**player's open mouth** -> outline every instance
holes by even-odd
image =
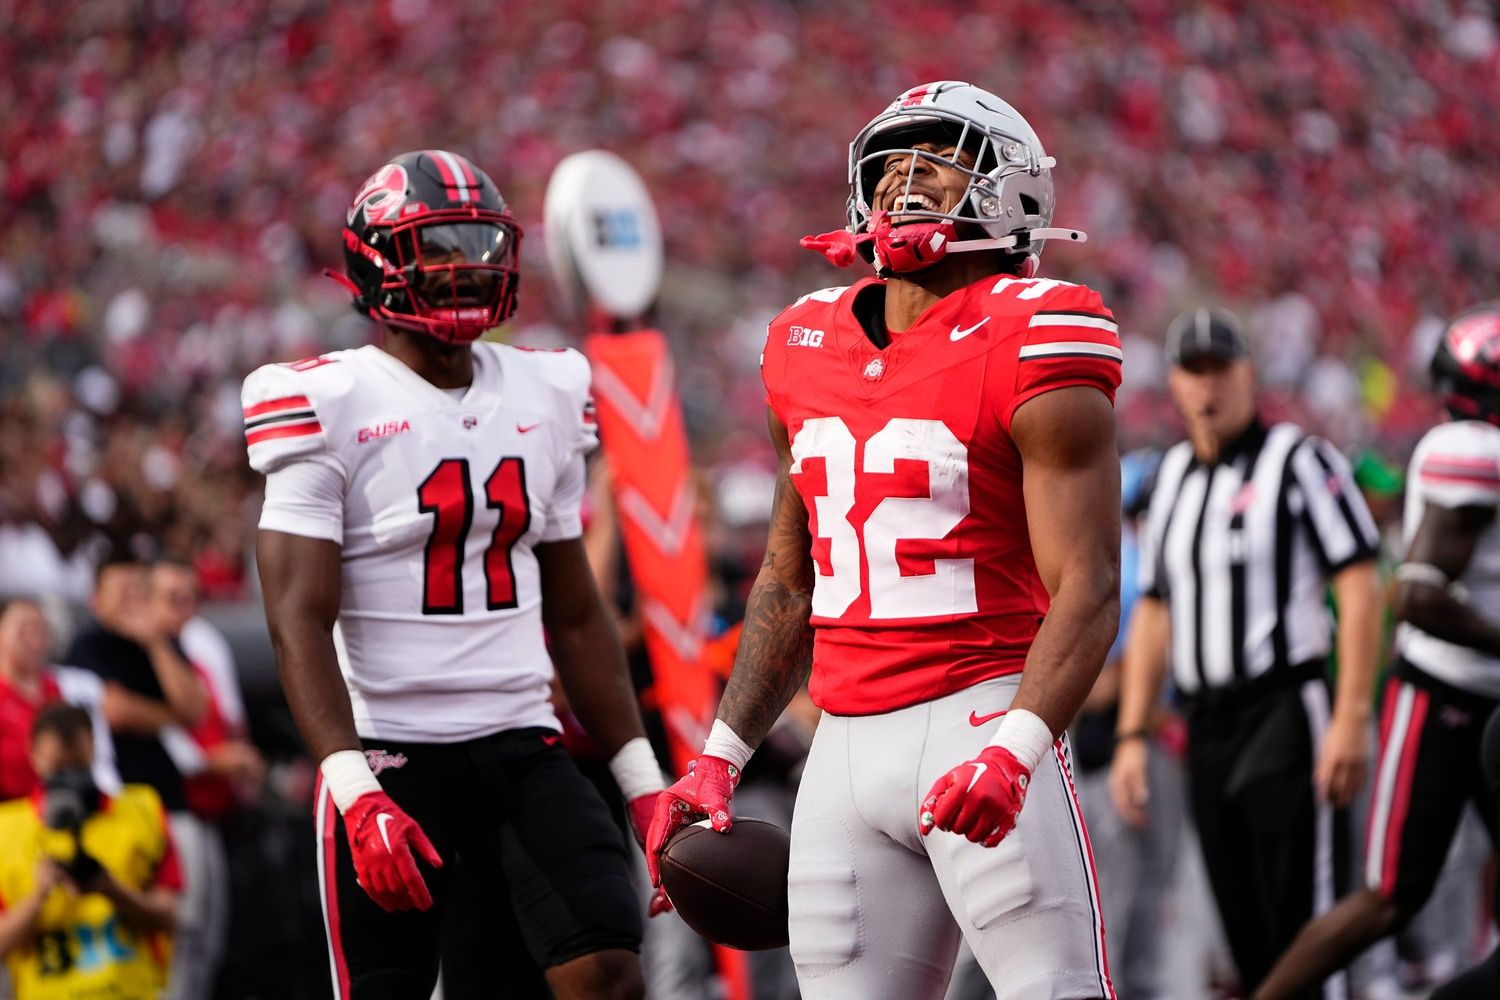
[[[942,211],[942,207],[937,200],[925,194],[918,192],[896,194],[890,201],[889,211],[891,215],[893,223],[899,223],[904,220],[913,221],[907,213],[916,212],[927,212],[932,213]]]

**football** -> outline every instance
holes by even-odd
[[[708,941],[742,950],[764,950],[788,945],[788,906],[787,881],[790,835],[775,824],[755,819],[737,819],[727,833],[716,834],[706,821],[682,828],[668,843],[662,857],[661,878],[668,897],[685,922]]]

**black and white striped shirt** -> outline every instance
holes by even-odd
[[[1379,534],[1343,456],[1327,442],[1284,422],[1268,429],[1258,422],[1225,448],[1216,463],[1199,462],[1188,441],[1176,445],[1163,458],[1142,539],[1140,591],[1167,602],[1171,626],[1171,662],[1177,687],[1185,693],[1225,687],[1270,671],[1326,657],[1332,647],[1332,619],[1325,600],[1327,581],[1342,568],[1375,557]]]

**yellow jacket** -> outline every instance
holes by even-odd
[[[156,1000],[166,980],[170,942],[165,934],[142,935],[118,918],[111,900],[97,893],[74,894],[61,885],[52,889],[42,906],[33,935],[6,957],[17,1000]],[[129,784],[116,796],[105,799],[102,808],[85,822],[80,834],[84,848],[122,885],[142,892],[154,886],[180,888],[181,878],[161,802],[153,788]],[[67,864],[76,851],[71,834],[47,829],[41,822],[38,797],[0,802],[0,909],[15,905],[35,892],[35,872],[44,856]]]

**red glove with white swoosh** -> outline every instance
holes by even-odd
[[[1002,747],[990,746],[981,751],[975,758],[954,768],[937,781],[922,804],[918,829],[924,837],[934,828],[954,832],[986,847],[995,847],[1014,827],[1025,799],[1031,773],[1010,751]]]
[[[434,868],[443,868],[442,859],[416,822],[396,805],[384,791],[371,791],[359,796],[342,814],[359,884],[378,905],[390,912],[414,909],[425,911],[432,907],[432,898],[413,856],[413,851]]]
[[[1054,744],[1053,732],[1041,718],[1027,709],[1009,708],[989,744],[972,759],[957,766],[939,778],[919,807],[919,832],[925,837],[934,829],[950,831],[985,847],[995,847],[1014,829],[1025,799],[1033,770]]]

